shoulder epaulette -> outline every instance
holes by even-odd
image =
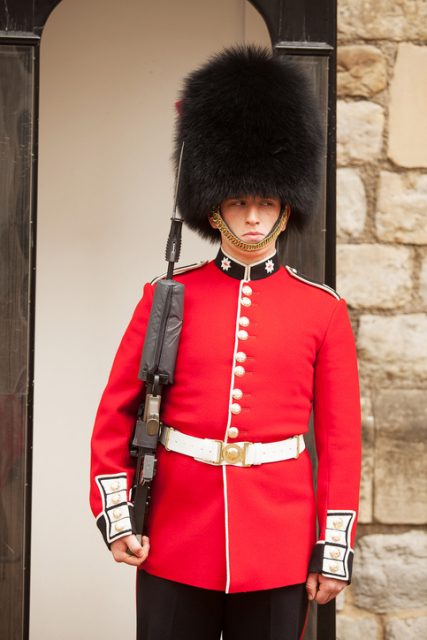
[[[174,275],[179,275],[189,271],[194,270],[200,268],[209,262],[206,260],[200,262],[187,265],[174,269]],[[161,275],[154,278],[151,282],[152,285],[165,278],[167,274],[167,271]]]
[[[308,278],[300,273],[294,268],[286,265],[285,267],[289,274],[293,277],[305,283],[315,287],[323,290],[339,300],[341,299],[338,293],[332,288],[325,284],[323,284]]]

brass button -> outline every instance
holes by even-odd
[[[246,296],[251,296],[253,292],[252,288],[248,285],[244,285],[242,288],[242,293]]]
[[[234,368],[234,372],[237,377],[240,377],[244,375],[245,374],[245,370],[243,366],[242,366],[239,365]]]
[[[241,390],[237,388],[232,390],[232,398],[238,400],[239,400],[242,398],[243,394],[242,390]]]
[[[120,533],[121,532],[124,530],[124,524],[123,524],[119,522],[114,525],[114,529],[118,532]]]
[[[247,307],[251,306],[252,302],[251,302],[250,298],[246,297],[242,297],[241,301],[241,305],[245,306],[243,307]]]
[[[116,520],[122,517],[122,511],[119,509],[114,509],[112,513],[114,519]]]
[[[341,538],[340,537],[339,535],[332,535],[331,538],[332,536],[332,541],[335,542],[339,542]]]
[[[121,499],[120,494],[116,493],[111,498],[111,503],[115,505],[120,503]]]
[[[333,527],[336,529],[342,529],[344,524],[344,522],[342,518],[338,518],[333,520]]]
[[[238,338],[241,340],[247,340],[248,338],[248,332],[245,330],[239,330],[237,334]]]
[[[339,565],[337,564],[331,564],[330,563],[329,568],[332,573],[337,573],[339,569]]]
[[[336,549],[334,550],[330,550],[329,554],[331,558],[335,559],[339,559],[340,557],[340,551]]]
[[[244,327],[248,327],[250,323],[249,319],[245,316],[241,316],[239,319],[239,322],[240,326]]]
[[[110,489],[113,491],[118,491],[120,488],[120,482],[116,480],[117,481],[112,482],[110,486]]]
[[[232,414],[236,415],[240,414],[241,410],[241,406],[237,403],[233,403],[230,408]]]
[[[239,430],[235,427],[230,427],[228,430],[228,436],[233,439],[237,438],[239,434]]]
[[[243,352],[238,352],[235,357],[236,361],[240,363],[242,363],[246,361],[247,357],[247,355]]]

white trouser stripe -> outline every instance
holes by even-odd
[[[229,594],[230,582],[230,568],[229,545],[229,537],[228,514],[227,486],[226,466],[222,466],[223,474],[224,499],[225,517],[225,540],[226,562],[226,581],[225,592]]]

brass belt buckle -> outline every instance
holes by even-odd
[[[220,446],[219,455],[217,460],[214,464],[220,464],[223,462],[233,465],[239,464],[244,467],[248,467],[252,465],[247,463],[246,462],[246,456],[248,445],[251,444],[247,442],[237,443],[225,443],[221,441],[217,441]]]

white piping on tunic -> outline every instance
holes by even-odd
[[[207,264],[209,262],[206,260],[202,261],[188,265],[183,265],[185,266],[175,268],[173,271],[174,276],[182,274],[188,271],[194,270],[199,268]],[[166,278],[168,272],[166,272],[154,278],[150,283],[152,285],[156,284],[159,281]]]
[[[224,442],[227,442],[228,436],[228,430],[230,426],[232,417],[231,411],[232,397],[232,393],[234,386],[235,375],[234,373],[235,359],[238,348],[238,339],[239,323],[241,307],[242,288],[247,281],[242,279],[239,284],[238,301],[235,330],[235,337],[233,354],[231,380],[230,385],[229,399],[228,416],[226,428],[224,436]],[[225,593],[229,592],[231,576],[230,571],[229,542],[228,502],[227,491],[227,487],[226,464],[223,468],[224,505],[225,517],[225,532],[226,554],[226,584]]]
[[[338,293],[332,288],[325,284],[315,282],[310,280],[306,278],[300,274],[293,268],[286,265],[286,269],[291,276],[299,280],[304,283],[323,290],[333,296],[339,300],[341,299]]]
[[[222,469],[223,475],[224,500],[225,518],[225,535],[226,569],[226,583],[225,592],[229,594],[230,582],[230,568],[229,545],[229,539],[228,516],[228,507],[227,490],[227,486],[226,465],[223,465]]]

